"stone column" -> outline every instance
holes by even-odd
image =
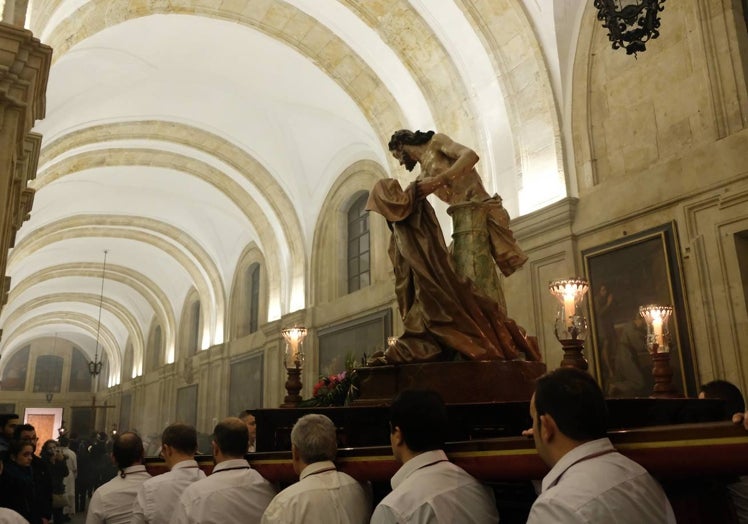
[[[453,239],[452,254],[456,270],[461,276],[471,279],[479,291],[497,302],[504,317],[506,317],[506,305],[501,283],[496,264],[491,254],[489,235],[487,228],[487,220],[489,209],[485,204],[474,202],[451,205],[447,210],[453,221]]]
[[[29,31],[0,22],[0,204],[0,278],[4,279],[1,288],[0,307],[6,303],[10,285],[9,280],[5,275],[8,251],[14,245],[16,233],[29,216],[34,198],[34,190],[27,187],[28,182],[35,178],[42,136],[30,132],[36,120],[43,118],[45,114],[45,97],[52,52],[51,48],[40,43]]]

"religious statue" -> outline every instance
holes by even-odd
[[[498,195],[491,196],[487,193],[475,168],[479,159],[475,152],[444,135],[427,132],[400,130],[393,134],[388,149],[410,172],[418,162],[421,168],[420,175],[404,191],[396,179],[381,179],[370,193],[366,208],[384,216],[392,232],[389,250],[396,278],[396,293],[405,331],[380,359],[379,363],[423,362],[456,359],[487,360],[541,359],[536,344],[508,316],[496,266],[507,276],[523,265],[527,259],[508,228],[509,218]],[[432,207],[425,198],[432,193],[450,205],[448,210],[455,226],[453,252],[449,252]]]

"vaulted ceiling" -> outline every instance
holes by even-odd
[[[387,154],[386,141],[399,128],[437,129],[478,150],[481,158],[480,170],[489,191],[499,191],[513,216],[530,212],[566,196],[569,185],[563,146],[576,35],[587,1],[578,0],[103,0],[33,0],[27,20],[28,28],[55,51],[48,84],[46,117],[35,128],[43,137],[32,216],[19,232],[7,263],[12,292],[0,318],[2,365],[10,354],[31,340],[59,334],[94,356],[103,275],[100,341],[113,364],[110,384],[118,382],[120,360],[128,339],[140,355],[153,318],[164,326],[167,360],[174,355],[175,331],[187,293],[195,288],[204,307],[203,348],[223,342],[230,292],[238,258],[250,244],[263,253],[271,289],[267,317],[272,320],[309,305],[309,260],[315,227],[327,193],[346,167],[363,160],[376,162],[393,176],[408,178]]]

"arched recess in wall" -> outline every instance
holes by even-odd
[[[123,366],[121,372],[121,376],[120,383],[123,383],[134,378],[133,366],[134,354],[133,346],[130,340],[128,339],[125,350],[123,361]]]
[[[183,304],[178,333],[178,355],[183,358],[191,357],[201,350],[199,334],[202,332],[202,311],[200,298],[196,290],[193,287],[187,294]]]
[[[145,371],[148,372],[157,370],[164,362],[164,352],[162,327],[154,317],[149,328],[148,340],[145,358],[147,363]]]
[[[363,194],[368,193],[377,181],[387,176],[383,168],[375,162],[368,160],[362,160],[351,165],[341,174],[333,185],[321,209],[315,231],[312,249],[312,261],[310,282],[312,287],[310,295],[315,304],[329,302],[348,294],[347,244],[348,240],[348,212],[352,204]],[[390,275],[390,267],[387,262],[387,241],[389,237],[385,220],[369,219],[370,265],[370,283],[374,284],[385,280]]]
[[[229,340],[233,340],[255,333],[263,323],[267,322],[268,300],[268,281],[264,256],[255,243],[251,243],[244,251],[240,257],[235,269],[230,301],[231,314],[230,319],[230,324],[227,329]]]

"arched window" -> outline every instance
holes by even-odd
[[[198,300],[191,304],[189,318],[189,337],[187,341],[187,352],[190,356],[195,354],[199,350],[200,340],[200,320],[201,310],[200,301]]]
[[[34,392],[61,392],[63,357],[48,355],[42,355],[37,358],[36,363],[36,367],[34,379]]]
[[[2,390],[9,391],[25,391],[30,349],[30,346],[25,346],[14,354],[10,359],[3,372],[2,383]]]
[[[129,339],[125,349],[125,353],[123,361],[123,365],[121,371],[121,375],[120,379],[121,383],[133,379],[134,350],[131,341]]]
[[[259,263],[252,263],[247,271],[247,294],[248,292],[247,303],[249,307],[249,333],[253,333],[257,331],[258,327],[259,312],[260,282],[260,267]]]
[[[148,370],[151,371],[157,369],[161,364],[163,349],[162,344],[162,330],[160,325],[157,325],[153,330],[150,338],[150,342],[148,348],[149,355],[148,360]]]
[[[348,288],[349,293],[356,291],[370,284],[370,240],[368,212],[364,209],[369,195],[364,193],[354,201],[348,211],[347,246]]]
[[[88,360],[83,352],[78,348],[73,345],[72,352],[72,360],[71,364],[69,385],[68,390],[71,392],[87,392],[91,390],[92,384],[91,377],[88,366]]]

